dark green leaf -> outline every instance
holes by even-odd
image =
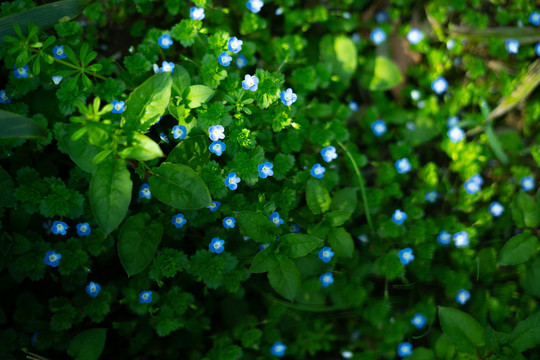
[[[331,199],[328,191],[321,182],[315,179],[309,179],[307,182],[306,194],[306,198],[307,204],[309,208],[313,214],[321,214],[325,212],[329,209],[331,203]]]
[[[67,150],[68,154],[74,163],[78,165],[82,169],[87,172],[93,173],[95,170],[95,165],[93,161],[94,157],[99,153],[99,149],[88,142],[88,138],[86,134],[75,141],[72,138],[73,134],[83,129],[80,125],[74,124],[59,124],[60,128],[56,138]]]
[[[255,241],[261,243],[273,243],[280,232],[279,228],[268,218],[256,212],[245,212],[244,211],[235,213],[236,220],[237,220],[242,233]]]
[[[161,164],[159,168],[155,168],[152,175],[147,179],[152,193],[158,200],[174,208],[181,209],[198,209],[211,205],[211,199],[209,191],[206,185],[199,175],[188,166],[165,162]]]
[[[107,159],[98,164],[90,183],[89,198],[95,218],[106,234],[111,232],[118,227],[127,213],[131,199],[132,186],[132,182],[124,160],[120,159],[107,158]]]
[[[202,166],[207,163],[210,158],[209,143],[206,136],[199,136],[189,137],[178,144],[169,154],[166,161],[175,164],[183,164],[195,169]]]
[[[493,128],[491,124],[490,123],[486,125],[485,131],[487,138],[489,144],[493,152],[502,164],[507,164],[509,160],[508,157],[504,151],[500,142],[497,136],[493,130]]]
[[[476,353],[476,349],[483,347],[486,343],[484,334],[484,330],[480,323],[470,315],[457,309],[444,307],[439,307],[439,318],[442,330],[450,339],[459,351],[470,353]]]
[[[540,313],[531,316],[524,320],[519,322],[512,332],[511,337],[512,337],[511,344],[514,348],[521,352],[525,351],[534,347],[540,344]]]
[[[47,130],[33,120],[25,117],[18,114],[2,110],[0,110],[0,138],[47,138]]]
[[[331,248],[337,256],[348,257],[352,257],[354,250],[354,242],[351,235],[343,228],[334,228],[328,236],[328,241]]]
[[[271,285],[277,293],[292,301],[295,297],[301,282],[299,270],[294,262],[288,258],[282,258],[277,264],[272,267],[268,273],[268,278]]]
[[[513,237],[507,241],[501,250],[499,257],[499,265],[516,265],[525,262],[535,255],[538,243],[537,238],[526,232]]]
[[[413,352],[411,356],[407,357],[407,360],[435,360],[435,356],[433,350],[423,347],[413,348]]]
[[[99,328],[92,328],[79,333],[70,341],[67,351],[70,356],[76,360],[95,360],[99,359],[105,346],[107,331],[107,329]]]
[[[152,261],[155,252],[161,240],[163,232],[163,225],[158,222],[150,222],[150,216],[146,213],[139,213],[139,214],[129,217],[121,228],[119,234],[118,245],[118,252],[120,260],[128,276],[132,276],[144,270]]]
[[[12,207],[15,203],[15,199],[13,195],[15,188],[13,180],[8,172],[6,171],[0,165],[0,189],[2,189],[2,195],[0,198],[0,208],[5,207]]]
[[[511,205],[512,216],[517,227],[533,227],[537,226],[540,221],[540,216],[538,208],[533,198],[529,195],[522,191],[520,191],[515,197]]]
[[[130,146],[124,149],[118,153],[119,156],[126,159],[133,159],[141,161],[147,161],[164,156],[163,152],[157,143],[148,137],[137,132],[134,135]]]
[[[302,234],[288,234],[279,238],[278,242],[280,245],[280,247],[287,256],[291,258],[297,258],[302,257],[308,254],[320,245],[323,241],[323,240],[314,236]]]
[[[274,254],[275,247],[269,246],[263,250],[258,253],[254,258],[249,269],[250,272],[255,273],[261,273],[269,271],[273,267],[277,264],[277,260]]]
[[[172,95],[182,97],[184,90],[190,86],[191,82],[189,74],[183,66],[176,65],[173,72],[171,76],[172,78]]]
[[[212,97],[214,95],[214,91],[210,88],[206,86],[202,85],[193,85],[189,87],[189,90],[186,96],[187,104],[188,108],[195,108],[199,107],[204,103],[208,102]]]

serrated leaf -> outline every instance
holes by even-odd
[[[270,284],[277,293],[292,301],[295,297],[301,284],[300,274],[296,265],[290,258],[282,258],[277,264],[272,267],[268,273],[268,277]]]
[[[280,228],[278,227],[266,217],[258,213],[254,212],[243,211],[241,212],[236,212],[235,217],[243,234],[257,242],[262,243],[272,243],[280,233]]]
[[[484,330],[480,323],[470,315],[457,309],[444,307],[439,307],[439,320],[443,331],[451,340],[459,351],[470,353],[476,353],[476,349],[483,347],[486,343],[484,334]]]
[[[291,258],[299,258],[304,256],[308,254],[318,247],[323,241],[323,240],[317,237],[309,235],[301,234],[288,234],[279,238],[278,242],[281,249],[284,254]]]
[[[93,328],[81,332],[71,339],[67,350],[68,354],[76,360],[95,360],[99,359],[104,349],[106,340],[107,329],[99,328]]]
[[[522,233],[510,238],[505,244],[501,250],[499,257],[499,265],[515,265],[523,263],[530,259],[531,257],[535,256],[538,243],[538,239],[529,233]]]
[[[307,204],[312,213],[316,215],[321,214],[325,212],[329,209],[331,203],[331,199],[328,191],[321,182],[314,179],[310,179],[307,181],[306,194],[306,198]]]

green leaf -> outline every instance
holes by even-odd
[[[332,226],[336,227],[341,225],[345,223],[351,216],[356,208],[357,202],[357,188],[344,188],[335,193],[332,199],[332,202],[330,207],[331,211],[325,214],[325,218],[329,221]]]
[[[76,140],[71,139],[74,134],[84,128],[82,126],[75,124],[59,124],[59,130],[57,134],[57,139],[66,149],[73,162],[83,170],[90,173],[94,172],[96,167],[93,161],[94,157],[101,151],[98,148],[92,145],[88,141],[88,137],[86,134]]]
[[[202,85],[193,85],[189,87],[189,91],[185,97],[187,101],[187,106],[192,109],[199,107],[204,103],[208,102],[214,94],[214,90],[206,86]]]
[[[2,110],[0,110],[0,138],[47,138],[48,133],[46,129],[33,120],[25,117],[18,114]]]
[[[276,265],[278,261],[274,254],[275,247],[270,246],[260,251],[259,251],[253,260],[249,269],[250,273],[262,273],[268,271]]]
[[[103,229],[106,235],[118,227],[127,213],[131,199],[132,187],[132,182],[124,160],[118,159],[108,158],[98,164],[90,182],[89,197],[94,216],[98,223]]]
[[[313,214],[321,214],[325,212],[330,208],[331,200],[328,190],[324,186],[321,182],[315,179],[310,179],[307,181],[306,194],[306,198],[307,204],[309,208]]]
[[[171,75],[172,79],[172,96],[178,96],[182,97],[185,90],[189,87],[191,83],[190,76],[186,69],[179,65],[175,65],[174,71]]]
[[[157,168],[153,168],[153,174],[148,178],[148,182],[153,195],[162,202],[174,208],[181,209],[198,209],[211,205],[211,199],[209,191],[206,185],[199,175],[188,166],[164,162]]]
[[[157,143],[148,137],[137,132],[132,135],[134,135],[130,146],[127,147],[118,153],[119,156],[126,159],[133,159],[141,161],[147,161],[164,156],[163,152]]]
[[[73,18],[80,14],[84,10],[86,1],[82,0],[63,0],[29,9],[0,19],[0,45],[4,43],[4,36],[15,36],[14,26],[17,25],[21,28],[24,34],[26,34],[26,25],[32,23],[41,29],[49,27],[60,21],[65,21]]]
[[[378,273],[386,277],[387,280],[392,280],[404,275],[404,265],[400,261],[396,252],[390,252],[385,255],[378,258],[375,263],[375,268]]]
[[[540,214],[535,202],[533,198],[529,195],[522,191],[520,191],[515,197],[511,205],[512,215],[514,221],[517,227],[535,227],[539,224],[540,220]]]
[[[15,201],[14,194],[15,187],[14,182],[10,175],[4,168],[0,166],[0,190],[1,188],[3,193],[0,199],[0,208],[5,207],[11,207],[15,205]]]
[[[288,258],[282,258],[277,264],[272,267],[268,273],[268,278],[271,285],[277,293],[292,301],[295,297],[301,282],[299,270],[294,262]]]
[[[374,91],[386,91],[400,84],[403,80],[402,75],[397,65],[393,61],[386,57],[382,56],[377,56],[374,61],[369,62],[367,66],[369,74],[372,74],[367,85],[368,89]]]
[[[129,137],[129,133],[136,130],[143,132],[147,132],[151,126],[156,123],[166,110],[169,103],[171,92],[172,80],[169,72],[155,74],[134,90],[126,102],[126,109],[123,115],[125,120],[124,126]]]
[[[266,217],[256,212],[251,212],[243,211],[241,212],[236,212],[235,217],[243,234],[248,237],[259,243],[273,243],[280,232],[280,228],[278,227]]]
[[[508,156],[506,154],[503,149],[501,144],[497,136],[493,130],[491,123],[488,123],[485,128],[485,132],[487,137],[488,142],[493,152],[496,156],[503,164],[507,164],[509,160]]]
[[[501,250],[499,257],[499,265],[515,265],[523,263],[530,259],[531,257],[535,256],[538,243],[538,241],[536,237],[527,232],[513,237],[507,241]]]
[[[176,146],[169,154],[166,160],[168,162],[176,164],[183,164],[195,169],[202,166],[207,163],[210,158],[209,144],[206,136],[200,135],[199,136],[195,136],[185,139]]]
[[[536,258],[533,262],[528,263],[527,270],[525,278],[524,287],[527,291],[535,296],[540,297],[540,258]]]
[[[413,352],[411,356],[407,357],[407,360],[435,360],[435,356],[433,350],[423,347],[413,348]]]
[[[104,350],[106,339],[107,329],[99,328],[92,328],[79,333],[70,341],[67,351],[70,356],[76,360],[98,360]]]
[[[352,40],[348,37],[341,35],[334,37],[330,35],[325,35],[320,44],[320,50],[322,61],[330,67],[330,72],[338,76],[343,81],[348,81],[352,76],[356,70],[358,62],[357,59],[357,51],[356,46]]]
[[[121,228],[119,234],[118,245],[118,253],[121,263],[129,277],[134,275],[144,270],[152,261],[155,252],[161,240],[163,232],[163,225],[159,222],[150,222],[150,216],[146,213],[139,213],[139,214],[129,217]]]
[[[348,257],[352,257],[354,250],[354,242],[351,235],[343,228],[334,228],[330,233],[328,237],[328,241],[331,248],[337,256]]]
[[[521,352],[525,351],[534,347],[540,344],[540,313],[531,316],[524,320],[519,322],[512,332],[511,337],[511,346]]]
[[[439,318],[442,330],[450,339],[459,351],[470,353],[475,353],[477,348],[482,348],[486,343],[484,334],[484,330],[480,323],[470,315],[457,309],[444,307],[439,307]]]
[[[279,238],[278,243],[280,247],[288,257],[293,258],[297,258],[302,257],[308,254],[318,247],[323,241],[323,240],[317,237],[309,235],[301,234],[288,234]]]

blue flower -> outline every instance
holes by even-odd
[[[423,328],[426,324],[427,320],[425,316],[424,315],[420,313],[416,313],[412,319],[411,322],[412,325],[419,329]]]
[[[162,132],[159,135],[161,140],[166,143],[169,143],[169,140],[166,134]]]
[[[395,163],[395,167],[397,171],[399,174],[403,174],[409,172],[411,169],[411,165],[408,159],[409,158],[404,158],[397,160]]]
[[[412,355],[412,345],[408,342],[403,342],[399,344],[398,345],[397,352],[399,357],[406,357]]]
[[[447,127],[450,128],[457,127],[457,126],[459,122],[459,118],[456,116],[452,116],[448,118],[447,119]]]
[[[193,20],[203,20],[205,17],[204,8],[195,7],[195,6],[190,8],[190,18]]]
[[[185,126],[183,125],[174,125],[172,129],[173,138],[176,139],[185,139],[187,135],[187,130]]]
[[[529,22],[534,25],[536,26],[540,25],[540,13],[536,11],[532,11],[530,15],[529,16]]]
[[[291,88],[289,88],[286,90],[281,92],[280,97],[282,101],[285,106],[289,106],[297,100],[297,95],[294,93],[293,92]]]
[[[310,174],[314,177],[319,179],[323,178],[324,174],[326,170],[324,167],[317,163],[312,167],[311,171],[310,169]]]
[[[539,56],[540,56],[540,42],[536,44],[534,49],[535,49],[536,54]]]
[[[172,217],[171,222],[176,228],[182,228],[187,222],[187,221],[182,213],[178,213]]]
[[[256,13],[260,12],[261,8],[264,6],[264,2],[260,0],[248,0],[246,4],[246,6],[252,13]]]
[[[414,101],[418,101],[421,97],[421,92],[419,90],[413,89],[410,93],[411,99]]]
[[[437,191],[430,191],[425,194],[425,200],[431,203],[434,203],[437,199],[439,195]]]
[[[70,228],[69,227],[65,222],[59,221],[54,221],[52,227],[51,226],[51,231],[53,234],[57,234],[66,235],[66,229]]]
[[[370,38],[377,46],[385,41],[387,36],[385,32],[381,28],[377,28],[373,30],[370,35]]]
[[[230,37],[227,44],[228,50],[232,52],[233,53],[237,53],[241,51],[242,47],[243,41],[238,39],[235,37]]]
[[[371,128],[375,136],[382,136],[385,132],[386,134],[387,128],[384,120],[380,119],[377,120],[371,124]]]
[[[16,65],[14,65],[14,74],[15,78],[19,79],[20,78],[28,78],[29,73],[29,69],[28,65],[24,65],[23,67],[19,68],[16,67]]]
[[[481,186],[483,185],[483,178],[478,174],[476,174],[470,178],[464,183],[464,187],[467,193],[472,195],[476,193],[481,190]]]
[[[63,79],[63,77],[58,75],[59,76],[52,76],[52,80],[55,85],[58,85]]]
[[[241,69],[247,65],[247,59],[241,53],[235,61],[236,65],[239,69]]]
[[[269,176],[273,176],[274,173],[272,169],[273,168],[273,164],[270,162],[266,162],[258,165],[258,167],[259,177],[263,179],[267,178]]]
[[[35,346],[35,341],[36,343],[37,337],[38,337],[40,333],[39,332],[35,332],[31,338],[31,345],[34,346]]]
[[[456,233],[453,235],[453,240],[455,244],[455,246],[459,248],[466,247],[469,245],[469,236],[467,232],[465,231],[461,231]]]
[[[224,132],[224,127],[221,125],[217,125],[213,126],[210,126],[208,130],[209,134],[209,138],[213,141],[215,141],[226,138],[225,137]]]
[[[396,209],[392,216],[392,221],[398,225],[402,225],[407,218],[408,216],[407,214],[399,209]]]
[[[403,265],[407,265],[415,259],[414,255],[413,254],[413,250],[410,248],[407,248],[403,249],[398,252],[398,256],[400,260]]]
[[[334,282],[333,274],[329,272],[322,274],[319,278],[323,288],[326,288]]]
[[[437,237],[437,241],[440,245],[444,246],[448,246],[449,245],[452,238],[452,234],[444,230],[440,232]]]
[[[439,95],[443,94],[448,88],[448,84],[447,80],[443,77],[439,76],[431,83],[431,87],[434,92]]]
[[[142,304],[147,303],[151,303],[152,299],[152,291],[142,291],[139,295],[139,302]]]
[[[270,350],[271,354],[277,357],[282,357],[285,353],[287,346],[280,342],[275,342],[272,346]]]
[[[334,252],[332,251],[330,247],[324,247],[319,251],[318,256],[322,261],[326,263],[330,262],[332,257],[334,256]]]
[[[351,351],[347,350],[343,350],[345,351],[342,351],[341,356],[345,359],[352,359],[354,355]]]
[[[172,39],[171,39],[169,34],[165,34],[158,38],[158,43],[160,47],[164,49],[168,49],[173,43]]]
[[[253,75],[253,76],[246,74],[244,80],[242,81],[242,85],[243,89],[252,91],[256,91],[258,88],[259,80],[257,76]]]
[[[408,41],[412,44],[417,44],[423,40],[424,36],[424,34],[420,30],[416,28],[412,28],[407,35],[407,37]]]
[[[386,10],[378,10],[375,14],[374,18],[377,23],[383,23],[389,20],[389,16]]]
[[[518,40],[512,39],[508,39],[506,42],[506,51],[510,54],[516,54],[518,53],[520,44]]]
[[[349,109],[350,107],[351,111],[356,112],[358,111],[359,107],[358,103],[352,100],[349,103]]]
[[[294,223],[290,225],[289,230],[292,233],[299,233],[301,231],[301,227],[298,224]]]
[[[11,100],[7,95],[5,90],[0,90],[0,103],[11,103]]]
[[[505,209],[504,208],[499,202],[495,201],[491,203],[489,207],[489,212],[495,217],[500,217],[503,213]]]
[[[170,72],[172,73],[174,72],[175,64],[172,62],[163,61],[162,63],[162,67],[158,69],[160,73],[166,72]]]
[[[90,227],[88,222],[84,223],[78,223],[76,226],[78,236],[87,236],[91,234],[91,227]]]
[[[231,61],[232,61],[232,57],[226,52],[222,52],[218,57],[218,61],[221,65],[225,66],[229,66]]]
[[[224,150],[225,152],[226,148],[226,144],[219,140],[215,141],[209,146],[209,149],[210,151],[218,156],[221,156]]]
[[[221,205],[221,203],[217,201],[212,201],[211,206],[210,204],[207,208],[211,210],[211,212],[216,212],[219,208]]]
[[[484,181],[481,175],[479,174],[475,174],[468,180],[471,181],[472,181],[480,185],[481,186],[483,185]]]
[[[44,258],[44,263],[52,267],[56,267],[59,265],[59,261],[62,257],[62,255],[51,250],[49,252],[48,250]]]
[[[265,243],[267,244],[263,244],[259,245],[259,251],[263,251],[264,250],[272,244],[269,243]]]
[[[460,289],[457,294],[456,297],[456,302],[457,302],[462,305],[464,305],[470,298],[470,292],[464,289]]]
[[[126,102],[122,101],[113,100],[111,103],[113,107],[111,111],[113,113],[118,113],[116,114],[123,113],[125,110],[125,103]]]
[[[465,132],[460,128],[456,126],[454,126],[448,130],[447,135],[449,137],[450,141],[454,143],[458,143],[463,140],[465,136]]]
[[[223,219],[223,224],[226,229],[231,229],[235,227],[235,219],[232,217],[227,217]]]
[[[101,289],[101,287],[99,284],[92,282],[90,282],[88,286],[87,284],[86,291],[86,293],[95,298],[99,293]]]
[[[231,172],[226,178],[225,181],[225,185],[231,190],[235,190],[237,189],[237,185],[240,181],[241,183],[241,178],[238,177],[235,172]]]
[[[209,249],[211,252],[219,254],[223,252],[224,248],[224,245],[225,241],[218,238],[213,238],[210,244],[209,245]]]
[[[333,146],[328,146],[324,148],[320,152],[322,156],[324,161],[329,162],[330,162],[338,157],[337,153],[336,152],[336,148]]]
[[[52,51],[53,52],[53,56],[57,59],[63,59],[67,57],[67,56],[64,51],[64,45],[59,45],[61,46],[55,46]]]
[[[526,176],[520,180],[520,184],[523,191],[527,192],[534,189],[535,185],[534,182],[534,178],[531,176]]]
[[[284,220],[280,218],[280,217],[279,213],[275,212],[273,212],[270,216],[269,218],[270,220],[271,221],[278,226],[279,226],[284,223]]]
[[[149,184],[145,183],[140,187],[139,196],[141,198],[151,199],[151,192],[149,188]]]

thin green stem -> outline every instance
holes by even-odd
[[[82,68],[57,58],[53,57],[54,61],[59,63],[65,66],[70,67],[76,70],[84,72],[85,74],[93,76],[102,80],[107,80],[107,78],[98,74],[94,72],[89,72]],[[31,51],[42,54],[42,51],[37,49],[29,48]]]
[[[357,163],[352,155],[347,149],[344,144],[338,141],[339,146],[343,149],[346,154],[351,162],[358,179],[361,194],[364,206],[365,213],[368,224],[373,234],[375,234],[375,230],[371,218],[369,206],[367,201],[367,197],[365,187],[365,182],[363,176],[360,171]]]

